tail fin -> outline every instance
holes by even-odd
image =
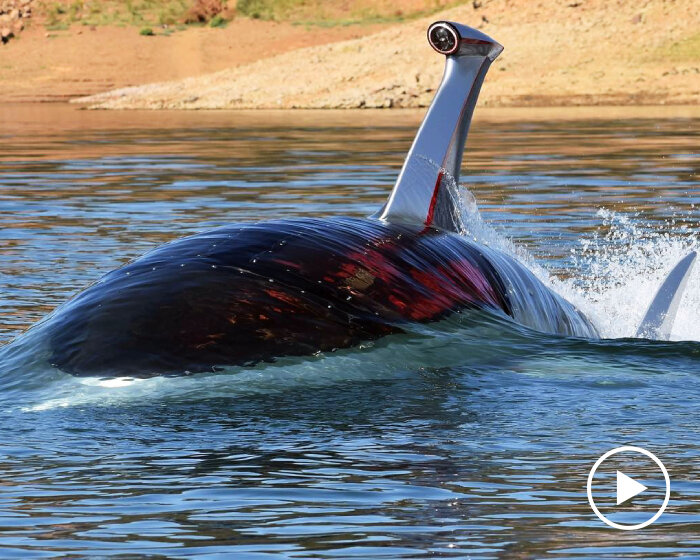
[[[650,338],[660,340],[669,340],[671,332],[682,296],[697,257],[697,252],[693,251],[679,262],[668,275],[652,301],[642,322],[636,334],[640,338]]]

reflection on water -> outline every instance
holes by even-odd
[[[216,388],[203,392],[194,378],[106,388],[85,386],[56,372],[54,382],[75,392],[72,398],[51,399],[57,388],[27,371],[3,385],[0,448],[0,546],[4,556],[28,554],[143,554],[176,557],[236,554],[241,557],[541,557],[547,555],[579,558],[700,556],[697,404],[700,393],[699,271],[693,273],[677,333],[692,342],[656,343],[613,341],[594,343],[489,336],[489,345],[447,331],[411,349],[401,340],[301,363],[200,380]],[[227,223],[284,216],[369,215],[384,201],[421,117],[418,112],[182,113],[90,113],[69,108],[20,106],[0,109],[0,340],[8,340],[103,273],[167,240]],[[463,174],[489,224],[533,255],[531,263],[561,277],[560,289],[584,300],[610,333],[631,333],[668,261],[699,243],[698,115],[690,111],[655,115],[562,113],[486,112],[474,123]],[[584,494],[587,471],[602,451],[627,443],[648,447],[663,459],[671,473],[673,494],[668,513],[644,533],[622,534],[603,526],[591,513]],[[391,357],[408,352],[416,366],[397,367]]]

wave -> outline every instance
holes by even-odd
[[[214,373],[172,377],[162,376],[145,379],[128,377],[106,378],[92,377],[78,378],[50,367],[29,340],[23,340],[29,347],[0,351],[1,374],[0,398],[6,408],[29,412],[88,406],[127,406],[174,402],[201,402],[209,399],[228,398],[238,399],[257,394],[272,394],[295,389],[312,390],[333,385],[405,378],[409,379],[427,372],[448,371],[467,375],[488,373],[497,376],[507,371],[526,376],[543,376],[610,388],[642,382],[644,378],[666,370],[664,363],[674,364],[668,374],[695,375],[700,354],[700,343],[648,341],[632,339],[594,340],[553,336],[529,329],[492,312],[468,311],[429,325],[414,324],[407,333],[393,335],[349,349],[317,354],[303,358],[286,358],[252,367],[230,367]]]
[[[120,377],[105,379],[97,377],[77,378],[48,366],[50,352],[41,336],[41,329],[34,328],[0,350],[0,398],[9,406],[28,411],[83,405],[111,405],[166,400],[192,400],[283,391],[293,387],[317,387],[336,383],[390,378],[428,369],[457,368],[466,371],[489,368],[568,375],[580,371],[583,363],[625,364],[624,370],[641,374],[659,371],[651,364],[673,359],[674,367],[693,372],[700,357],[700,266],[691,275],[672,335],[674,343],[631,339],[648,305],[670,268],[691,250],[699,248],[698,235],[685,225],[665,224],[665,229],[636,217],[600,209],[597,214],[602,222],[594,235],[583,238],[570,257],[570,268],[578,273],[569,278],[558,278],[525,250],[484,222],[470,189],[452,182],[450,191],[457,199],[461,234],[478,243],[517,259],[554,291],[570,301],[594,321],[604,339],[596,340],[551,336],[529,329],[489,311],[463,312],[436,323],[410,325],[404,334],[393,335],[349,349],[301,358],[287,358],[251,367],[226,368],[215,373],[172,377],[163,376],[146,379]],[[596,379],[595,367],[587,373]],[[608,367],[600,375],[609,375]]]

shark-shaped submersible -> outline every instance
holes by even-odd
[[[430,46],[447,57],[444,77],[385,206],[371,218],[294,219],[228,226],[171,242],[110,273],[58,309],[38,327],[49,340],[51,364],[74,375],[118,375],[145,376],[210,371],[224,366],[244,365],[348,347],[394,333],[410,323],[435,321],[466,309],[486,309],[539,331],[573,337],[597,337],[596,327],[570,303],[546,287],[524,266],[510,256],[460,236],[454,192],[471,118],[485,74],[503,47],[481,32],[456,23],[440,21],[428,28]],[[667,336],[680,289],[695,258],[693,254],[679,264],[665,284],[667,290],[654,303],[644,324],[651,335]]]

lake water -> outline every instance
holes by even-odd
[[[485,224],[470,234],[520,257],[548,284],[574,302],[593,319],[605,339],[598,341],[567,340],[486,324],[478,336],[448,321],[414,339],[390,338],[362,348],[219,375],[114,382],[74,378],[5,349],[0,356],[0,557],[100,556],[283,558],[700,558],[700,266],[693,272],[669,343],[631,339],[655,291],[672,265],[700,243],[700,111],[684,109],[590,110],[479,111],[467,146],[462,181],[475,197]],[[0,337],[4,344],[101,275],[167,240],[229,223],[292,216],[367,215],[383,204],[422,115],[418,112],[87,112],[64,106],[10,105],[0,108]],[[646,447],[664,461],[671,478],[671,501],[662,518],[644,531],[620,532],[605,526],[591,511],[586,496],[587,473],[601,453],[624,444]],[[637,521],[642,512],[629,512],[618,519]]]

